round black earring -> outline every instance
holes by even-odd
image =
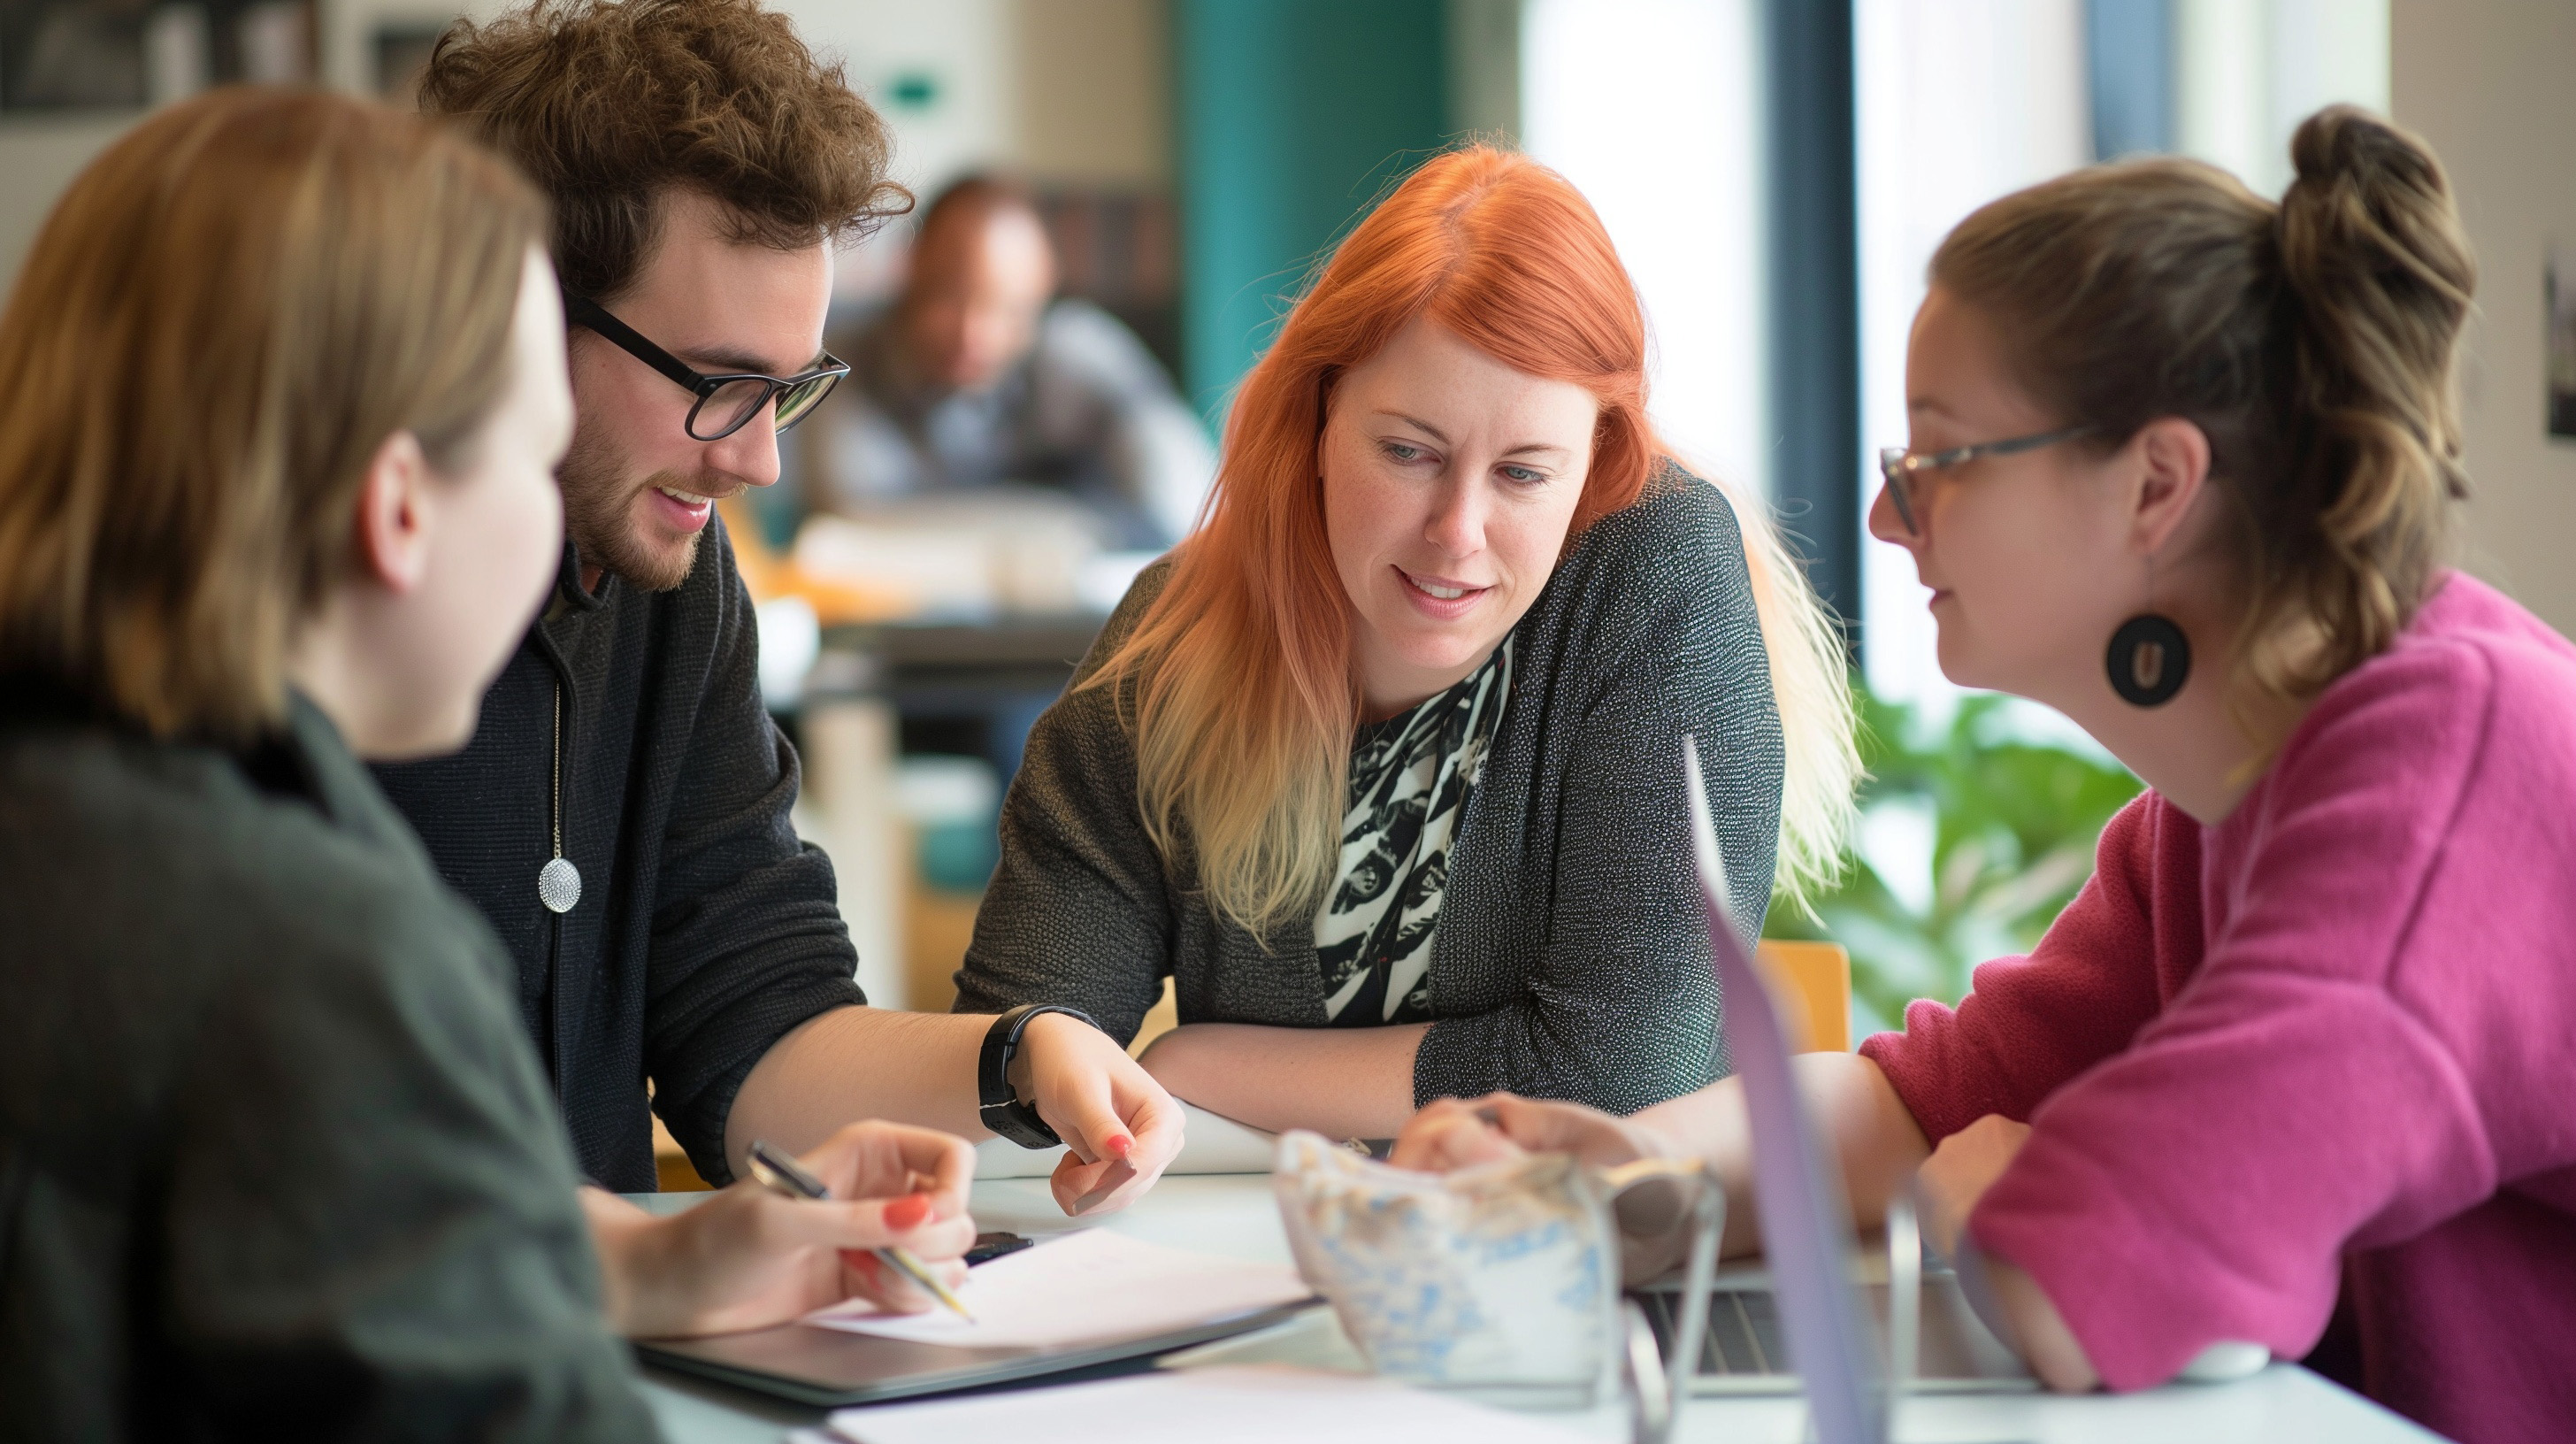
[[[2124,701],[2141,708],[2155,708],[2172,699],[2186,683],[2191,663],[2190,645],[2184,633],[2171,619],[2151,612],[2132,617],[2115,631],[2107,651],[2106,666],[2112,687]]]

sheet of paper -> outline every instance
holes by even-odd
[[[1251,1263],[1144,1242],[1106,1229],[1090,1229],[1043,1242],[974,1268],[957,1294],[976,1319],[972,1324],[943,1309],[909,1316],[880,1313],[864,1301],[852,1301],[806,1316],[808,1324],[886,1337],[963,1346],[1052,1347],[1126,1339],[1193,1326],[1307,1298],[1311,1292],[1292,1267]]]
[[[958,1399],[841,1410],[831,1416],[830,1430],[848,1444],[1137,1444],[1264,1444],[1329,1440],[1336,1444],[1412,1444],[1469,1438],[1479,1444],[1566,1444],[1589,1437],[1539,1418],[1510,1413],[1368,1377],[1271,1366],[1238,1366],[1169,1371],[1077,1385],[985,1394]]]
[[[1184,1150],[1166,1172],[1172,1174],[1267,1174],[1271,1169],[1277,1136],[1185,1103]],[[976,1179],[1048,1177],[1064,1154],[1063,1148],[1027,1149],[1006,1139],[994,1138],[977,1145]]]

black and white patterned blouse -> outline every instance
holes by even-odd
[[[1344,819],[1337,875],[1314,917],[1314,942],[1324,982],[1326,1018],[1339,1027],[1430,1021],[1429,969],[1446,883],[1450,844],[1510,693],[1511,638],[1466,678],[1401,715],[1358,729],[1350,761],[1350,807]]]

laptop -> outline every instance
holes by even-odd
[[[1706,1341],[1691,1364],[1690,1393],[1806,1392],[1819,1444],[1883,1444],[1896,1393],[2026,1391],[2037,1387],[2028,1370],[1978,1320],[1946,1270],[1923,1270],[1909,1209],[1894,1209],[1887,1260],[1854,1268],[1855,1233],[1839,1171],[1794,1085],[1781,1009],[1732,923],[1726,875],[1694,738],[1685,736],[1683,757],[1693,856],[1723,998],[1722,1027],[1736,1076],[1743,1080],[1755,1159],[1754,1193],[1766,1245],[1761,1266],[1725,1269],[1715,1282]],[[1642,1302],[1667,1351],[1676,1337],[1683,1299],[1678,1278],[1651,1285]],[[1893,1339],[1898,1386],[1891,1390],[1884,1345]]]

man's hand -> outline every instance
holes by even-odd
[[[1075,1215],[1121,1209],[1151,1186],[1180,1151],[1185,1127],[1181,1107],[1161,1085],[1100,1030],[1059,1012],[1029,1018],[1009,1078],[1014,1089],[1064,1141],[1069,1151],[1052,1176],[1052,1192],[1065,1213]]]
[[[908,1248],[953,1287],[964,1280],[962,1257],[977,1233],[967,1208],[975,1155],[963,1140],[934,1130],[873,1121],[846,1126],[801,1160],[833,1193],[830,1201],[788,1199],[746,1179],[680,1214],[658,1218],[595,1188],[582,1189],[582,1201],[604,1271],[608,1318],[617,1331],[632,1337],[668,1337],[734,1332],[776,1325],[856,1295],[898,1312],[920,1311],[934,1302],[868,1252],[886,1244]]]

